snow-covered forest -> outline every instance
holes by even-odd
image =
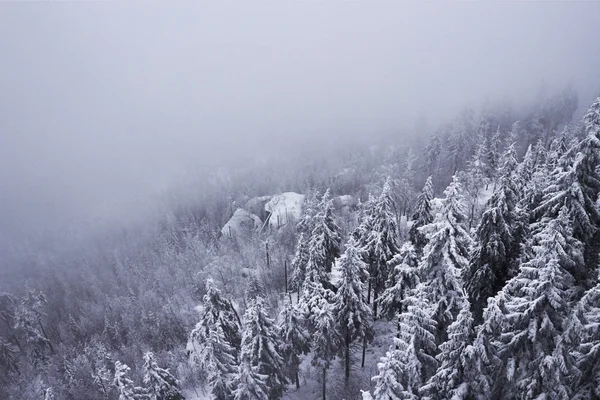
[[[308,161],[288,174],[264,174],[257,168],[211,176],[201,201],[184,204],[154,222],[109,235],[88,247],[41,253],[35,258],[22,256],[29,264],[26,285],[10,284],[0,298],[0,397],[10,399],[371,399],[580,399],[600,397],[599,262],[600,216],[600,99],[580,108],[576,92],[569,88],[542,99],[526,110],[515,110],[503,103],[488,103],[478,112],[468,108],[433,132],[422,148],[388,138],[370,146],[348,147]],[[278,172],[277,160],[262,168]]]
[[[152,2],[86,1],[0,1],[0,400],[569,400],[600,399],[600,2],[470,1],[466,2],[221,0]]]

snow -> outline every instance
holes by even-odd
[[[302,214],[302,205],[306,196],[304,195],[293,192],[286,192],[281,194],[273,196],[264,206],[265,210],[270,214],[269,220],[268,220],[271,227],[278,228],[284,225],[289,221],[298,221]]]
[[[223,227],[220,232],[225,236],[236,235],[243,233],[249,233],[253,231],[259,230],[262,225],[262,222],[258,216],[243,209],[238,208],[230,219]]]

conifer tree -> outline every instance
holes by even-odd
[[[468,266],[468,249],[471,243],[470,237],[465,228],[464,204],[459,181],[455,178],[446,190],[442,210],[436,217],[432,223],[423,227],[422,231],[428,235],[429,239],[419,266],[421,281],[432,307],[434,320],[438,323],[435,338],[438,345],[445,341],[447,328],[453,321],[458,314],[464,300],[462,293],[463,289],[461,275]]]
[[[574,273],[575,284],[587,288],[592,287],[596,279],[596,268],[598,264],[600,245],[599,235],[600,219],[600,212],[596,206],[596,201],[600,192],[600,176],[597,169],[600,164],[600,140],[598,132],[600,132],[600,98],[590,107],[583,120],[584,131],[587,136],[575,147],[570,149],[563,157],[573,157],[572,165],[561,168],[555,168],[554,172],[550,179],[552,183],[543,192],[543,197],[541,203],[534,211],[535,218],[540,221],[543,217],[555,218],[564,204],[567,208],[569,217],[572,221],[573,227],[573,236],[584,244],[584,259],[586,268],[581,275]]]
[[[427,236],[418,229],[433,222],[433,217],[431,202],[433,195],[432,177],[429,176],[421,193],[418,197],[415,211],[412,216],[412,225],[409,232],[410,239],[416,250],[419,257],[422,255],[422,251],[427,242]]]
[[[397,376],[403,388],[417,398],[421,395],[420,389],[435,373],[438,365],[435,357],[437,350],[437,346],[435,342],[436,322],[432,316],[432,309],[427,299],[427,289],[423,284],[419,284],[410,297],[406,299],[406,311],[399,315],[399,337],[394,339],[399,361],[401,365],[400,372]]]
[[[581,399],[600,398],[600,282],[587,291],[577,304],[570,317],[569,325],[573,328],[573,332],[566,333],[576,336],[572,341],[576,345],[575,354],[580,375],[576,381],[574,398]]]
[[[327,373],[332,361],[335,357],[338,349],[337,348],[341,342],[340,338],[335,327],[336,323],[335,318],[332,312],[331,304],[324,302],[321,307],[318,314],[315,319],[315,331],[313,336],[312,349],[313,354],[312,365],[319,368],[322,373],[322,400],[326,400],[326,393]]]
[[[503,174],[497,187],[487,204],[486,208],[476,232],[474,248],[470,258],[468,268],[463,271],[465,286],[471,302],[476,322],[480,322],[482,313],[488,298],[494,296],[515,273],[517,261],[520,255],[521,233],[521,217],[518,207],[518,197],[514,171],[516,161],[514,157],[514,149],[511,145],[504,157]]]
[[[304,326],[303,321],[297,307],[292,304],[290,300],[286,297],[284,300],[283,306],[278,318],[278,332],[281,339],[280,344],[280,350],[287,375],[290,381],[295,382],[297,389],[300,386],[298,372],[299,372],[300,356],[309,352],[310,346],[310,337]]]
[[[543,230],[538,233],[538,245],[534,246],[534,258],[521,266],[520,273],[508,282],[501,295],[505,297],[503,314],[504,322],[496,339],[499,343],[498,355],[503,364],[500,374],[508,380],[502,388],[504,394],[513,398],[536,398],[542,394],[558,399],[569,399],[571,395],[571,377],[579,374],[572,358],[560,344],[560,339],[564,332],[567,317],[569,313],[568,292],[573,284],[573,276],[564,268],[573,261],[570,255],[573,250],[565,247],[570,242],[567,238],[572,235],[567,209],[563,208],[556,219],[547,221]]]
[[[398,314],[404,311],[402,307],[404,299],[406,299],[419,282],[418,271],[419,260],[414,246],[409,241],[402,246],[399,254],[395,255],[388,263],[393,269],[393,272],[388,280],[387,288],[379,299],[381,306],[381,313],[388,318],[392,318]]]
[[[266,383],[267,376],[259,374],[257,371],[257,367],[252,366],[250,359],[245,355],[244,348],[242,348],[241,360],[233,385],[235,388],[232,393],[234,400],[269,400],[268,389]]]
[[[115,368],[113,384],[116,388],[119,396],[118,399],[121,400],[139,400],[147,398],[145,391],[139,387],[135,387],[132,381],[129,376],[130,368],[126,365],[119,361],[115,361]]]
[[[370,224],[371,230],[366,248],[361,250],[368,253],[370,262],[369,271],[371,286],[369,289],[373,288],[373,316],[377,317],[378,300],[379,294],[383,292],[387,279],[389,278],[388,263],[399,251],[400,246],[399,242],[395,211],[395,204],[391,196],[390,190],[389,179],[384,185],[382,192],[380,196],[374,205]]]
[[[269,317],[262,297],[258,296],[251,300],[244,316],[242,347],[246,352],[245,356],[249,359],[252,366],[257,367],[256,371],[258,374],[267,376],[265,383],[268,389],[269,400],[279,399],[283,392],[284,386],[287,381],[284,372],[283,358],[279,352],[281,348],[281,339],[278,334],[274,320]]]
[[[144,355],[144,370],[145,372],[143,380],[144,383],[149,392],[149,396],[150,400],[184,400],[185,398],[179,390],[177,380],[172,376],[168,370],[158,367],[152,352],[149,352]]]
[[[304,233],[300,233],[296,246],[296,251],[293,259],[290,266],[292,271],[291,282],[290,288],[297,291],[299,297],[304,280],[306,276],[306,270],[309,258],[308,245],[309,245],[308,240],[305,239]]]
[[[206,284],[206,293],[203,299],[203,307],[200,320],[190,334],[190,339],[197,343],[203,342],[210,335],[210,330],[218,324],[221,328],[228,344],[235,350],[234,355],[237,358],[241,343],[240,324],[239,316],[230,301],[222,297],[221,292],[216,286],[212,279],[207,279]]]
[[[400,360],[400,352],[392,347],[381,360],[377,365],[378,367],[378,375],[374,376],[372,379],[375,383],[374,393],[372,397],[373,400],[400,400],[416,398],[412,393],[406,391],[398,379],[402,372],[403,366]]]
[[[368,275],[365,264],[360,257],[358,250],[350,243],[338,262],[341,274],[339,288],[333,299],[332,306],[332,312],[336,317],[337,324],[336,329],[343,343],[343,353],[345,361],[345,378],[349,380],[350,372],[350,351],[352,343],[357,340],[363,340],[363,353],[366,346],[366,342],[372,338],[372,314],[364,294],[364,282]]]
[[[217,321],[214,326],[210,329],[207,337],[201,342],[197,343],[198,357],[197,364],[201,366],[206,373],[208,386],[210,392],[215,400],[227,400],[231,399],[231,393],[233,389],[232,382],[237,369],[235,351],[227,341],[221,327],[220,322]]]
[[[341,239],[339,235],[339,228],[335,220],[333,202],[331,198],[329,190],[327,190],[320,202],[318,207],[318,211],[313,219],[314,227],[311,233],[310,253],[315,258],[314,261],[327,273],[331,272],[332,266],[335,260],[339,255],[341,243]]]
[[[439,365],[437,372],[422,389],[432,399],[444,399],[453,397],[461,391],[460,385],[464,380],[465,376],[465,372],[469,367],[469,363],[467,357],[472,350],[466,351],[474,337],[473,326],[473,319],[469,308],[469,303],[465,300],[456,320],[448,327],[448,340],[439,347],[440,353],[435,357],[438,361]]]

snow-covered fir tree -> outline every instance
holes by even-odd
[[[480,321],[483,309],[487,303],[487,299],[496,294],[515,273],[520,254],[521,236],[521,215],[518,206],[518,196],[514,171],[517,162],[514,156],[514,147],[510,146],[504,157],[506,161],[502,169],[503,174],[492,196],[488,201],[480,223],[476,231],[474,247],[471,253],[468,267],[463,272],[465,284],[473,309],[476,321]]]
[[[318,207],[318,211],[313,219],[314,228],[312,229],[310,243],[310,252],[316,263],[328,273],[329,273],[335,260],[340,255],[341,241],[339,233],[340,229],[336,222],[334,212],[333,201],[331,198],[329,190],[327,190],[320,201]]]
[[[240,322],[238,314],[230,301],[222,296],[221,291],[216,287],[215,282],[211,279],[207,279],[206,284],[206,293],[203,298],[203,305],[200,320],[190,334],[190,339],[197,343],[201,343],[209,336],[210,332],[216,325],[220,326],[227,342],[235,351],[234,355],[237,357],[241,343]]]
[[[136,387],[129,376],[130,368],[119,361],[115,361],[115,368],[113,384],[117,391],[119,400],[140,400],[148,398],[145,390],[140,387]]]
[[[296,290],[299,297],[306,274],[306,270],[309,259],[309,244],[303,233],[299,233],[294,257],[290,265],[292,272],[290,283],[290,289]]]
[[[600,221],[600,212],[596,206],[596,201],[600,192],[600,175],[597,170],[600,160],[600,101],[599,97],[590,108],[583,119],[583,125],[586,136],[576,147],[570,149],[564,156],[568,156],[573,153],[573,163],[565,170],[557,167],[550,179],[552,183],[544,190],[542,202],[534,211],[538,219],[544,217],[555,218],[563,206],[567,207],[569,217],[573,225],[573,236],[584,244],[584,258],[586,267],[582,274],[574,273],[577,285],[581,285],[586,288],[593,286],[597,277],[596,272],[599,258],[600,240],[598,240]]]
[[[331,305],[327,302],[324,302],[315,317],[315,329],[312,344],[312,357],[311,364],[320,369],[321,373],[322,396],[322,400],[326,400],[327,386],[327,372],[333,360],[338,352],[338,348],[342,341],[336,329],[336,318],[333,314]]]
[[[411,242],[405,242],[402,247],[399,254],[395,255],[388,263],[393,272],[391,273],[387,283],[387,288],[379,299],[381,306],[381,314],[389,318],[393,318],[399,313],[403,311],[402,307],[404,299],[406,299],[419,282],[419,273],[418,269],[419,259],[416,251]]]
[[[242,347],[241,361],[239,366],[232,386],[236,389],[232,390],[233,400],[269,400],[269,390],[266,384],[267,376],[258,373],[257,371],[258,367],[253,366],[250,359]]]
[[[563,207],[556,219],[546,221],[545,226],[537,235],[539,244],[535,246],[533,259],[521,266],[519,274],[509,281],[500,296],[505,298],[503,305],[504,320],[497,336],[498,356],[502,361],[502,368],[498,375],[505,377],[506,381],[497,380],[503,387],[494,389],[512,398],[522,398],[533,399],[543,395],[558,399],[571,399],[571,390],[572,378],[578,374],[574,360],[565,349],[559,346],[566,324],[570,309],[568,301],[568,293],[574,283],[574,279],[565,267],[574,261],[570,256],[573,249],[565,248],[565,244],[571,242],[566,238],[572,235],[567,207]]]
[[[144,355],[144,376],[143,381],[145,386],[149,393],[150,400],[184,400],[185,398],[179,389],[177,380],[173,376],[167,369],[160,368],[157,364],[153,352],[149,352]]]
[[[417,398],[412,392],[407,392],[397,378],[402,375],[403,365],[400,359],[401,353],[392,347],[380,361],[377,365],[378,369],[378,375],[374,376],[372,379],[375,384],[374,392],[371,398],[374,400],[401,400]]]
[[[600,398],[600,282],[587,291],[578,303],[570,316],[570,323],[573,325],[576,344],[575,353],[580,376],[575,382],[575,387],[574,398],[584,400],[582,399]]]
[[[233,382],[234,376],[237,370],[236,356],[236,352],[226,339],[219,320],[211,327],[207,336],[197,343],[192,345],[197,356],[196,364],[200,366],[206,373],[206,380],[208,388],[214,400],[227,400],[231,398],[230,394],[233,389]]]
[[[406,310],[399,315],[399,335],[394,340],[396,348],[398,359],[401,365],[400,373],[396,376],[403,388],[417,398],[421,396],[421,388],[436,372],[438,365],[436,358],[437,346],[435,341],[436,327],[436,322],[433,318],[433,309],[427,298],[427,288],[422,284],[418,284],[410,297],[406,299]]]
[[[412,225],[409,232],[410,239],[414,246],[419,256],[421,256],[423,248],[424,248],[427,242],[427,236],[418,229],[433,222],[433,214],[431,202],[433,198],[433,190],[432,177],[429,176],[419,196],[418,196],[415,210],[411,218],[412,220]]]
[[[368,260],[371,262],[368,269],[370,277],[368,290],[373,292],[373,316],[377,318],[378,298],[385,288],[386,281],[389,277],[389,269],[388,262],[398,253],[400,248],[396,218],[396,207],[394,201],[391,196],[389,180],[384,185],[381,194],[373,206],[373,210],[371,214],[370,230],[366,246],[360,250],[368,254]]]
[[[421,228],[422,232],[427,234],[429,241],[424,249],[424,253],[419,265],[421,282],[433,309],[433,317],[437,324],[435,340],[438,345],[445,341],[448,326],[453,322],[460,310],[464,301],[462,280],[461,276],[468,265],[468,250],[471,243],[471,239],[465,227],[466,217],[464,213],[464,205],[459,181],[455,178],[446,190],[442,209],[432,223]]]
[[[269,399],[273,400],[281,397],[284,387],[287,381],[284,371],[284,360],[280,353],[281,345],[281,338],[279,335],[277,327],[273,319],[269,317],[263,298],[259,296],[249,301],[248,307],[244,315],[242,346],[244,353],[241,357],[246,357],[250,362],[252,366],[256,367],[256,373],[267,376],[265,383],[268,389]]]
[[[359,252],[350,242],[339,260],[340,277],[339,286],[332,302],[332,312],[336,317],[336,328],[343,343],[343,355],[345,362],[345,378],[348,379],[350,375],[350,367],[351,347],[354,342],[358,340],[363,344],[363,355],[367,344],[372,337],[372,313],[366,298],[363,282],[368,278],[368,274],[365,263],[361,259]]]
[[[469,362],[467,358],[472,350],[472,349],[467,350],[474,338],[473,321],[469,303],[465,301],[456,319],[448,328],[448,340],[439,346],[440,353],[436,356],[439,366],[436,373],[423,388],[423,392],[431,399],[446,399],[458,397],[462,389],[461,384],[465,379],[465,370],[469,368]]]
[[[292,304],[291,300],[286,296],[284,299],[283,306],[278,317],[278,333],[281,339],[279,351],[283,359],[285,370],[290,381],[295,383],[298,389],[300,385],[299,380],[299,372],[300,356],[307,353],[310,348],[310,337],[305,327],[298,308]]]

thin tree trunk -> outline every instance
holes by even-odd
[[[367,300],[367,304],[371,303],[370,302],[371,294],[371,277],[369,277],[368,280],[368,287]]]
[[[364,368],[365,364],[366,352],[366,348],[367,342],[366,335],[363,339],[363,343],[362,354],[361,368]]]
[[[345,344],[345,379],[347,380],[349,379],[350,371],[350,339],[349,332],[346,333]]]
[[[322,400],[326,400],[326,369],[327,368],[323,367],[322,376]]]
[[[299,374],[297,370],[295,373],[295,378],[296,388],[299,389],[300,387],[299,378]]]
[[[284,260],[284,270],[285,288],[285,293],[289,292],[288,291],[288,286],[287,269],[287,260]]]
[[[378,291],[376,286],[375,285],[373,292],[373,319],[375,320],[377,319],[378,305],[377,298],[378,300]]]
[[[473,203],[471,209],[471,211],[469,221],[469,232],[471,229],[474,216],[474,213],[475,203]]]

